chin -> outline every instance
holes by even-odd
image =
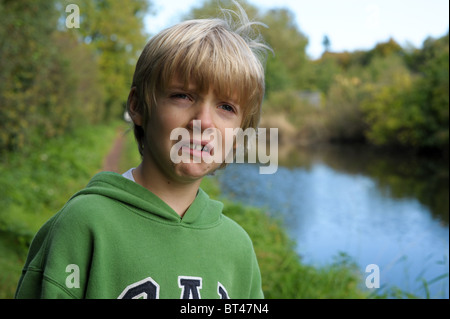
[[[179,174],[177,174],[185,177],[189,177],[195,180],[202,178],[207,175],[215,171],[220,165],[214,164],[214,165],[203,163],[187,163],[180,165],[177,170]]]

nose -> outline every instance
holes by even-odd
[[[201,132],[214,127],[213,119],[212,108],[210,104],[206,102],[202,102],[204,103],[198,103],[194,108],[194,112],[192,117],[189,123],[189,128],[193,130],[194,126],[194,122],[195,120],[195,125],[197,125],[197,127],[200,120],[200,126]]]

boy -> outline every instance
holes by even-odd
[[[233,31],[228,22],[219,19],[186,21],[163,31],[149,41],[138,60],[128,101],[127,108],[134,124],[134,131],[142,161],[139,166],[121,175],[109,171],[96,174],[85,188],[73,196],[60,211],[45,224],[34,238],[17,289],[15,298],[263,298],[260,272],[251,241],[243,229],[221,213],[223,204],[210,199],[199,186],[204,176],[223,166],[223,159],[232,149],[225,147],[225,129],[257,127],[264,90],[264,71],[256,55],[266,47],[241,34],[251,28],[245,14],[241,9],[241,21],[247,21],[238,31]],[[190,133],[190,139],[180,142],[179,135],[173,134],[178,128]],[[222,153],[220,160],[209,161],[205,159]],[[184,155],[184,161],[174,161],[172,155]]]

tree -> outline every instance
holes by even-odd
[[[144,47],[147,36],[144,31],[143,18],[150,8],[150,2],[146,0],[131,0],[125,1],[103,0],[62,0],[64,7],[69,4],[77,4],[80,9],[80,28],[76,30],[80,38],[80,42],[86,43],[93,47],[97,57],[101,80],[104,90],[105,118],[109,119],[122,115],[130,87],[135,64],[137,60],[139,53]]]
[[[145,41],[145,36],[142,32],[143,24],[143,15],[149,6],[146,0],[137,0],[122,2],[107,0],[88,1],[84,0],[22,0],[20,1],[0,1],[0,19],[2,23],[0,30],[0,152],[9,151],[20,151],[26,145],[40,142],[41,137],[50,138],[62,134],[79,124],[89,124],[99,120],[101,116],[110,117],[123,114],[123,105],[127,98],[134,65],[137,59],[138,51],[142,49]],[[80,29],[69,29],[65,27],[66,14],[65,7],[69,4],[79,5],[81,16]]]
[[[331,43],[329,37],[326,35],[324,35],[322,43],[324,47],[324,51],[327,52],[330,50]]]
[[[21,1],[0,1],[0,19],[2,23],[0,31],[0,151],[13,150],[23,147],[27,139],[32,133],[30,129],[41,125],[44,120],[43,116],[54,101],[53,94],[57,89],[56,87],[47,92],[46,79],[51,75],[50,71],[58,65],[57,52],[51,44],[53,31],[58,17],[54,7],[54,1],[40,0],[25,0]]]
[[[365,120],[368,125],[366,136],[371,144],[382,145],[390,145],[414,147],[420,146],[422,137],[420,132],[417,128],[423,125],[425,120],[422,116],[420,111],[420,107],[415,99],[413,90],[414,82],[410,72],[404,67],[400,67],[402,61],[397,58],[390,58],[391,67],[385,69],[379,81],[368,86],[368,96],[361,102],[362,108],[365,114]]]
[[[273,48],[275,55],[269,57],[267,64],[267,79],[266,83],[268,90],[267,94],[270,95],[271,91],[281,90],[290,88],[299,90],[309,86],[307,79],[307,75],[309,71],[309,65],[306,53],[307,39],[299,29],[295,21],[295,17],[292,12],[286,9],[273,9],[266,12],[262,18],[263,22],[268,25],[268,28],[261,30],[262,35],[269,45]],[[281,82],[286,84],[280,86],[280,79],[284,79]]]
[[[423,63],[419,68],[420,74],[422,75],[415,88],[420,103],[423,116],[426,120],[426,126],[421,129],[428,133],[423,142],[424,146],[431,147],[438,146],[448,151],[449,143],[449,32],[442,37],[437,39],[428,38],[424,43],[423,48],[419,54],[422,58]]]

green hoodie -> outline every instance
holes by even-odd
[[[116,173],[102,172],[93,177],[86,188],[75,194],[58,213],[53,216],[38,232],[33,240],[16,292],[16,298],[209,298],[263,298],[260,272],[250,238],[240,226],[222,214],[223,204],[213,200],[200,188],[196,198],[182,218],[162,200],[142,186]]]

